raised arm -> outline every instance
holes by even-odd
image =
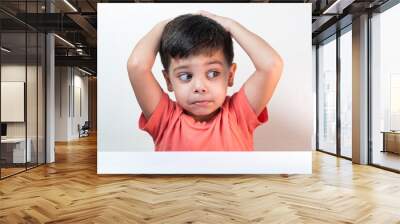
[[[152,67],[153,67],[158,50],[162,32],[166,24],[170,20],[164,20],[153,27],[151,31],[144,36],[135,46],[128,60],[127,65],[128,73],[131,84],[138,102],[146,119],[148,119],[160,101],[162,94],[162,89],[151,71]]]
[[[215,20],[231,33],[232,36],[244,50],[248,55],[252,61],[256,69],[244,84],[244,89],[248,100],[256,114],[259,114],[264,108],[271,98],[273,94],[278,82],[280,79],[283,68],[283,61],[277,52],[264,40],[244,27],[236,21],[228,18],[215,15],[204,11],[200,11],[200,14],[207,16]]]

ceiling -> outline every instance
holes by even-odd
[[[1,29],[3,33],[2,38],[6,38],[1,42],[4,47],[6,42],[16,49],[20,49],[21,53],[25,49],[17,46],[24,46],[25,40],[23,36],[26,28],[31,31],[48,32],[55,32],[60,38],[55,38],[56,51],[56,65],[61,65],[78,66],[96,72],[97,42],[97,3],[141,3],[148,2],[152,3],[193,2],[200,3],[223,2],[280,3],[312,3],[312,27],[313,43],[320,41],[335,32],[337,21],[341,19],[341,26],[345,26],[351,23],[351,18],[367,10],[375,8],[389,0],[258,0],[238,1],[208,0],[177,1],[163,0],[47,0],[47,9],[46,6],[46,0],[0,0],[0,21]],[[32,49],[36,47],[35,43],[30,43],[26,52],[33,52]],[[51,8],[52,13],[49,13]]]

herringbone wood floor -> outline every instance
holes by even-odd
[[[96,137],[82,138],[83,140],[56,145],[56,163],[39,167],[1,181],[0,182],[0,223],[173,223],[374,223],[400,223],[400,175],[368,166],[353,165],[350,161],[336,158],[319,152],[314,152],[313,175],[169,175],[165,176],[139,175],[112,175],[100,176],[96,174]]]

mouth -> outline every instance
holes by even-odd
[[[191,104],[198,106],[205,106],[209,105],[212,101],[206,100],[203,100],[199,101],[195,101]]]

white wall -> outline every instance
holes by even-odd
[[[56,67],[55,70],[55,141],[68,141],[68,124],[67,122],[69,114],[68,113],[68,108],[69,104],[68,102],[69,98],[68,93],[68,87],[70,83],[68,73],[68,67]]]
[[[77,124],[83,125],[84,122],[88,120],[88,78],[81,72],[75,68],[69,67],[56,67],[55,74],[56,72],[55,83],[55,121],[56,125],[55,130],[55,141],[67,141],[79,138]],[[82,112],[80,115],[78,106],[79,104],[79,89],[81,97],[80,97],[82,108]]]
[[[74,93],[75,95],[73,96],[74,100],[74,106],[73,110],[74,112],[72,117],[71,124],[72,129],[71,130],[71,134],[73,138],[77,138],[79,134],[77,128],[78,124],[83,125],[85,121],[88,121],[88,78],[87,76],[83,77],[81,72],[75,69],[74,72],[75,73],[74,78]],[[78,110],[81,109],[81,112]],[[80,99],[79,97],[80,94]],[[80,103],[78,102],[81,101]]]

